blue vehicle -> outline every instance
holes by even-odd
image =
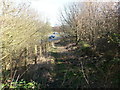
[[[54,32],[53,34],[60,34],[58,32]]]
[[[61,38],[58,32],[55,32],[48,37],[48,41],[52,41],[59,40]]]

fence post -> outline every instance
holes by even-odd
[[[38,51],[37,46],[36,44],[34,48],[35,50],[35,54],[34,52],[35,56],[35,64],[37,64],[37,49]]]

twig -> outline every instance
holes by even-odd
[[[16,82],[15,85],[15,87],[20,76],[20,74],[19,74],[15,82]]]
[[[83,68],[83,64],[81,60],[81,65],[83,76],[87,84],[89,85],[89,82],[86,76]]]
[[[17,70],[15,70],[11,83],[12,82],[14,81],[14,78],[16,74]]]
[[[24,74],[21,74],[20,78],[32,67],[31,65],[30,67],[26,69],[23,73]]]
[[[6,55],[1,58],[1,60],[2,60],[8,56],[9,54],[10,56],[10,53]]]
[[[15,76],[17,70],[15,70],[13,77],[11,81],[10,86],[11,86]],[[15,85],[16,87],[16,84]]]
[[[66,78],[66,77],[68,70],[67,70],[64,76],[64,79],[61,85],[62,87],[65,82]]]

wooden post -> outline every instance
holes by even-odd
[[[34,48],[35,50],[35,54],[34,52],[35,56],[35,64],[37,64],[37,45],[36,44]]]
[[[42,57],[42,48],[40,44],[39,49],[39,56]]]
[[[48,54],[49,46],[49,42],[47,42],[46,45],[46,54],[47,58],[49,55]]]
[[[12,80],[13,68],[13,64],[12,57],[11,53],[9,57],[10,65],[10,77]]]
[[[45,46],[45,55],[46,57],[47,49],[47,45],[46,42],[44,48]]]
[[[54,42],[51,42],[53,48],[55,48]]]
[[[26,70],[27,68],[28,56],[29,52],[28,54],[28,47],[26,47],[25,50],[25,63],[24,64]]]

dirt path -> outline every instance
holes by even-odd
[[[55,48],[54,48],[52,53],[51,51],[51,55],[57,60],[61,60],[60,59],[64,61],[67,59],[70,59],[72,56],[71,52],[66,49],[66,46],[63,46],[59,45],[59,43],[55,44]]]
[[[63,46],[58,46],[57,49],[59,51],[56,51],[62,53],[63,52],[67,52],[68,50]]]
[[[69,75],[67,72],[73,68],[75,67],[72,67],[72,63],[74,59],[73,60],[73,56],[71,52],[66,49],[66,46],[59,45],[59,43],[57,43],[56,45],[55,43],[55,48],[53,48],[53,50],[51,52],[51,56],[54,57],[55,60],[54,69],[52,73],[54,74],[53,79],[54,81],[50,83],[49,82],[50,87],[60,87],[58,88],[62,87],[63,84],[67,85],[65,84],[67,84],[65,80],[66,80],[65,75]]]

